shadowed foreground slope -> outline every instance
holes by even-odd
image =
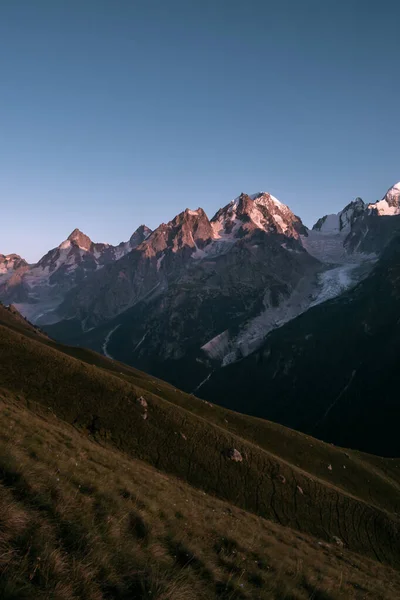
[[[1,598],[192,598],[213,597],[238,598],[394,598],[399,595],[399,576],[389,568],[400,566],[397,540],[399,503],[399,461],[382,459],[333,447],[274,424],[236,414],[203,402],[139,372],[84,350],[61,347],[11,318],[7,309],[0,308],[0,393],[2,398],[0,488]]]

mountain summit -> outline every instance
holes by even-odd
[[[259,228],[268,233],[282,234],[291,237],[298,238],[300,233],[306,234],[306,229],[299,218],[285,205],[273,196],[266,192],[261,192],[251,195],[241,193],[238,197],[216,213],[211,222],[215,239],[226,239],[239,238]]]
[[[332,233],[349,232],[357,217],[361,216],[364,212],[366,208],[365,204],[362,199],[358,197],[347,205],[343,210],[338,213],[325,215],[316,222],[312,228],[315,231],[319,231],[325,233]]]
[[[89,252],[93,243],[89,237],[76,228],[68,237],[67,240],[76,245],[80,248]]]
[[[368,207],[370,210],[376,212],[380,216],[389,216],[396,215],[400,214],[400,182],[398,182],[389,189],[381,200],[375,203],[369,204]]]
[[[132,235],[129,241],[129,244],[131,248],[132,249],[138,246],[150,236],[152,232],[152,230],[146,226],[147,225],[141,224]]]

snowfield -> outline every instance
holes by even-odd
[[[353,272],[359,267],[359,263],[349,263],[328,270],[322,273],[318,277],[318,282],[320,286],[320,290],[315,299],[308,307],[311,307],[333,298],[341,294],[358,281]]]

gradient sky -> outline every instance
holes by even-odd
[[[141,222],[153,228],[186,208],[204,207],[209,216],[242,192],[269,191],[291,207],[309,226],[322,214],[338,211],[357,195],[370,202],[380,198],[389,186],[400,179],[400,2],[392,0],[0,0],[0,145],[1,253],[17,252],[32,262],[62,241],[77,226],[94,240],[115,243],[127,239]]]

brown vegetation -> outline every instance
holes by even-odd
[[[400,598],[400,575],[392,567],[399,568],[400,556],[397,540],[399,520],[399,462],[336,448],[274,424],[233,413],[191,397],[154,378],[84,350],[59,346],[9,317],[0,306],[0,597],[6,600],[30,598],[63,599],[152,598],[175,600],[197,598],[253,599],[257,598],[333,600],[349,598]],[[234,449],[243,460],[230,460]]]

